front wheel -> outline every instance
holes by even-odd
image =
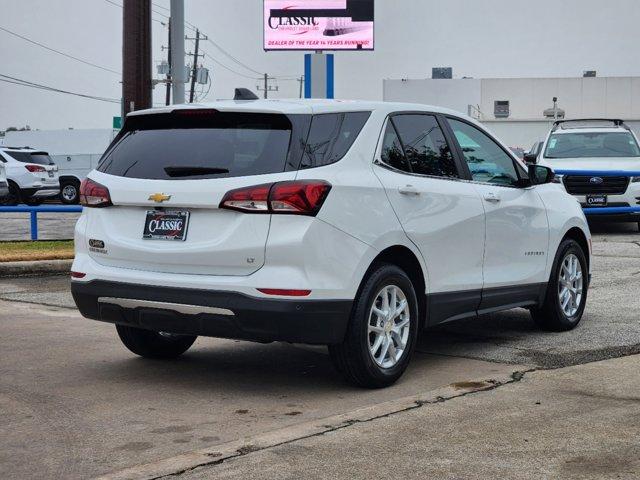
[[[60,185],[61,189],[60,198],[63,204],[77,204],[79,201],[79,183],[75,180],[65,180]]]
[[[567,331],[576,327],[582,319],[586,303],[589,284],[588,268],[585,253],[576,241],[569,239],[562,242],[557,252],[546,294],[544,303],[541,308],[531,308],[531,315],[536,324],[546,331]]]
[[[404,271],[395,265],[378,264],[366,278],[355,301],[345,339],[341,344],[329,346],[330,355],[335,366],[348,381],[362,387],[377,388],[389,386],[399,379],[406,369],[415,347],[419,322],[416,295],[411,281]]]
[[[132,352],[142,357],[156,359],[171,359],[179,356],[188,350],[196,340],[197,336],[191,335],[181,335],[159,332],[121,325],[116,325],[117,332],[124,345]]]

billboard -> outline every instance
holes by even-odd
[[[264,0],[264,50],[374,50],[374,0]]]

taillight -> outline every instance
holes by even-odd
[[[85,277],[86,275],[86,273],[80,272],[71,271],[71,278],[76,278],[80,279]]]
[[[99,208],[104,207],[111,206],[112,204],[109,191],[106,187],[86,177],[81,183],[80,188],[80,202],[83,206]]]
[[[269,213],[268,197],[272,184],[265,184],[256,186],[238,189],[227,192],[220,205],[220,208],[225,208],[244,212],[263,213]]]
[[[44,172],[47,170],[43,167],[38,165],[25,165],[25,167],[29,172],[34,173],[40,172]]]
[[[220,204],[220,208],[230,209],[250,213],[290,214],[314,216],[318,213],[331,189],[331,185],[325,181],[313,180],[305,180],[301,181],[289,181],[248,187],[230,191],[224,197]]]

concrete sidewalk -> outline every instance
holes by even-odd
[[[491,390],[473,393],[437,403],[429,404],[304,439],[253,452],[183,473],[177,477],[183,479],[238,479],[255,478],[278,479],[339,479],[416,478],[453,479],[488,478],[523,479],[640,479],[640,355],[556,370],[528,373],[521,380]]]

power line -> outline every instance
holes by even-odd
[[[34,88],[57,93],[61,93],[80,97],[100,101],[119,104],[121,100],[104,97],[101,97],[60,89],[53,87],[28,81],[14,77],[2,74],[0,74],[0,81],[27,87]]]
[[[93,67],[106,71],[114,74],[121,75],[121,72],[105,67],[96,64],[79,58],[52,48],[17,33],[0,26],[0,30],[21,39],[45,49],[63,56],[74,60]]]
[[[261,72],[251,67],[237,58],[221,46],[218,43],[211,39],[211,36],[207,34],[193,24],[185,20],[185,24],[194,31],[199,30],[204,35],[208,37],[207,40],[209,42],[222,53],[231,60],[240,66],[257,75],[262,76],[264,72]],[[159,8],[169,11],[169,9],[163,6],[153,2],[153,5]],[[243,75],[241,74],[228,68],[227,69],[239,75]],[[256,77],[250,76],[246,76],[246,78],[254,78]],[[299,78],[296,76],[291,76],[294,78]]]
[[[103,0],[106,2],[114,6],[121,8],[123,8],[123,6],[111,0]],[[170,17],[160,12],[152,9],[152,12],[162,16],[167,19]],[[156,22],[164,26],[168,25],[164,22],[155,18],[152,18],[152,21]]]

